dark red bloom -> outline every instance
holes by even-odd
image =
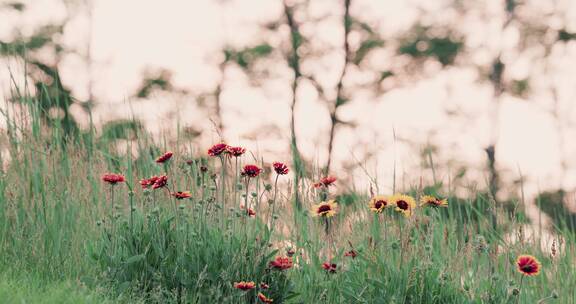
[[[520,255],[517,259],[516,264],[517,262],[517,265],[518,271],[524,275],[529,276],[535,276],[539,274],[541,266],[540,262],[534,257],[530,255]]]
[[[253,165],[245,165],[241,174],[243,176],[253,177],[257,177],[260,173],[263,170],[258,167],[259,166]]]
[[[328,176],[323,178],[318,182],[314,184],[315,189],[316,188],[323,187],[328,187],[334,184],[334,183],[337,179],[337,178],[332,176]]]
[[[270,267],[279,270],[285,270],[291,268],[293,265],[292,259],[291,258],[278,256],[275,260],[271,261],[269,264]]]
[[[173,156],[173,152],[167,152],[165,153],[156,159],[156,163],[163,163],[167,161]]]
[[[263,282],[260,283],[260,288],[263,289],[268,289],[269,287],[269,285]]]
[[[223,153],[227,152],[229,146],[224,143],[218,143],[220,144],[216,144],[209,149],[208,151],[208,155],[214,157],[219,156]]]
[[[148,188],[151,186],[157,181],[158,177],[157,176],[153,176],[148,179],[143,179],[139,181],[140,184],[143,190],[144,189]]]
[[[192,197],[190,192],[186,192],[178,191],[170,194],[175,197],[175,198],[180,200],[183,199]]]
[[[269,304],[273,303],[273,299],[267,297],[263,294],[262,293],[258,293],[257,298],[258,296],[258,298],[262,303]]]
[[[286,250],[286,254],[290,257],[292,257],[296,252],[293,248],[289,248]]]
[[[357,256],[357,252],[355,250],[351,249],[351,250],[345,253],[344,256],[346,257],[350,257],[355,258]]]
[[[194,160],[187,160],[186,163],[188,165],[193,165],[194,164]]]
[[[200,166],[200,170],[203,174],[204,173],[208,171],[208,168],[205,166]]]
[[[251,281],[242,281],[240,282],[235,282],[234,285],[235,288],[245,291],[250,290],[255,288],[255,283]]]
[[[336,273],[337,267],[338,266],[334,263],[325,262],[322,264],[322,268],[326,270],[327,272],[332,273]]]
[[[246,150],[245,148],[239,147],[234,147],[228,146],[227,149],[227,153],[235,157],[238,157],[244,154]]]
[[[102,178],[103,181],[112,185],[116,185],[114,184],[125,182],[125,178],[123,175],[119,174],[113,174],[109,173],[103,175]]]
[[[283,163],[279,162],[274,162],[273,165],[273,167],[275,171],[278,175],[286,175],[289,171],[288,167]]]
[[[168,181],[168,177],[165,175],[164,175],[157,178],[152,186],[153,189],[158,189],[166,186]]]

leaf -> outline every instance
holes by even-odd
[[[141,255],[136,255],[129,258],[125,261],[125,264],[128,265],[136,263],[141,261],[145,259],[145,255],[143,254],[139,254]]]

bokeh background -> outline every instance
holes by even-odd
[[[159,141],[188,140],[199,151],[220,140],[246,147],[268,160],[292,161],[297,155],[310,167],[338,176],[349,185],[367,190],[371,176],[382,192],[391,190],[396,169],[396,182],[401,185],[441,182],[457,190],[457,185],[487,188],[501,200],[523,193],[531,203],[539,193],[546,192],[568,210],[576,211],[576,200],[569,198],[576,185],[576,35],[576,3],[571,0],[472,0],[404,1],[382,0],[235,0],[168,0],[162,1],[140,0],[0,0],[0,91],[3,115],[25,115],[14,96],[25,92],[35,97],[48,123],[63,122],[70,137],[90,129],[91,121],[99,135],[114,139],[123,154],[136,129],[150,131]]]

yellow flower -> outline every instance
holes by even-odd
[[[437,207],[447,207],[448,203],[447,199],[440,199],[433,196],[427,195],[420,197],[420,205],[423,206],[428,205],[426,206]]]
[[[395,206],[395,210],[398,212],[402,213],[405,217],[410,217],[412,213],[412,210],[416,207],[416,203],[414,198],[410,196],[401,194],[396,194],[390,198],[390,202],[392,206]]]
[[[311,212],[314,217],[320,216],[323,217],[330,217],[334,216],[337,212],[338,204],[333,200],[328,200],[330,201],[325,201],[321,202],[318,204],[313,206]]]
[[[380,195],[376,195],[378,196],[375,196],[370,200],[369,205],[370,210],[376,213],[381,213],[384,209],[390,205],[390,199],[386,196]]]

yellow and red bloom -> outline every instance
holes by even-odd
[[[269,266],[274,269],[280,270],[284,270],[292,268],[293,264],[292,258],[279,256],[269,263]]]
[[[416,207],[416,203],[414,198],[408,195],[398,194],[396,194],[390,198],[390,202],[392,206],[395,206],[395,210],[400,213],[409,218],[412,214],[413,209]]]
[[[190,198],[192,196],[190,192],[186,191],[178,191],[170,194],[177,199],[181,200],[182,199]]]
[[[541,268],[541,264],[540,263],[534,256],[528,255],[520,255],[517,259],[516,263],[518,271],[524,275],[529,276],[535,276],[539,274]]]
[[[212,146],[208,151],[208,155],[214,157],[219,156],[224,153],[227,152],[228,148],[228,145],[224,143],[220,143]]]
[[[320,202],[320,203],[313,206],[311,212],[313,217],[330,217],[334,216],[337,212],[338,204],[333,200],[328,200],[330,201],[326,201]]]
[[[269,285],[264,282],[261,282],[260,284],[260,288],[263,289],[269,289]]]
[[[331,273],[336,273],[337,269],[337,264],[333,263],[325,262],[322,264],[322,268],[328,272]]]
[[[263,303],[264,303],[268,304],[273,303],[273,299],[266,297],[264,294],[260,293],[259,292],[257,296],[259,300]]]
[[[171,151],[167,152],[162,155],[155,160],[157,164],[158,163],[163,163],[167,161],[173,156],[173,152],[169,152]]]
[[[448,203],[447,199],[440,199],[433,196],[427,195],[420,197],[420,205],[422,206],[441,207],[447,207]]]
[[[274,162],[273,165],[274,171],[279,175],[286,175],[289,171],[288,167],[284,163],[278,162]]]
[[[238,282],[235,282],[234,284],[234,288],[239,289],[245,291],[253,289],[257,286],[256,285],[253,281],[242,281]]]
[[[153,185],[157,181],[158,177],[157,176],[153,176],[147,179],[143,179],[139,181],[140,185],[141,185],[142,189],[146,189]]]
[[[376,213],[381,213],[384,209],[390,205],[390,200],[387,196],[377,195],[379,196],[375,196],[370,200],[369,205],[370,210]]]
[[[234,147],[228,146],[227,149],[227,153],[235,157],[238,157],[244,154],[246,150],[245,148],[239,147]]]
[[[103,181],[112,185],[116,185],[114,184],[125,182],[125,178],[124,176],[120,174],[115,174],[109,173],[103,175],[102,178]]]
[[[251,178],[256,177],[261,173],[262,169],[255,165],[248,165],[244,166],[243,170],[241,173],[242,176],[253,177]]]
[[[332,185],[336,182],[337,178],[332,176],[328,176],[321,178],[319,182],[315,183],[313,186],[316,188],[324,187],[328,187]]]
[[[152,186],[153,189],[157,189],[162,188],[166,186],[168,182],[168,178],[166,175],[162,175],[164,176],[157,177]]]
[[[353,249],[351,249],[351,250],[345,253],[344,256],[347,257],[352,257],[353,259],[357,256],[357,252]]]

